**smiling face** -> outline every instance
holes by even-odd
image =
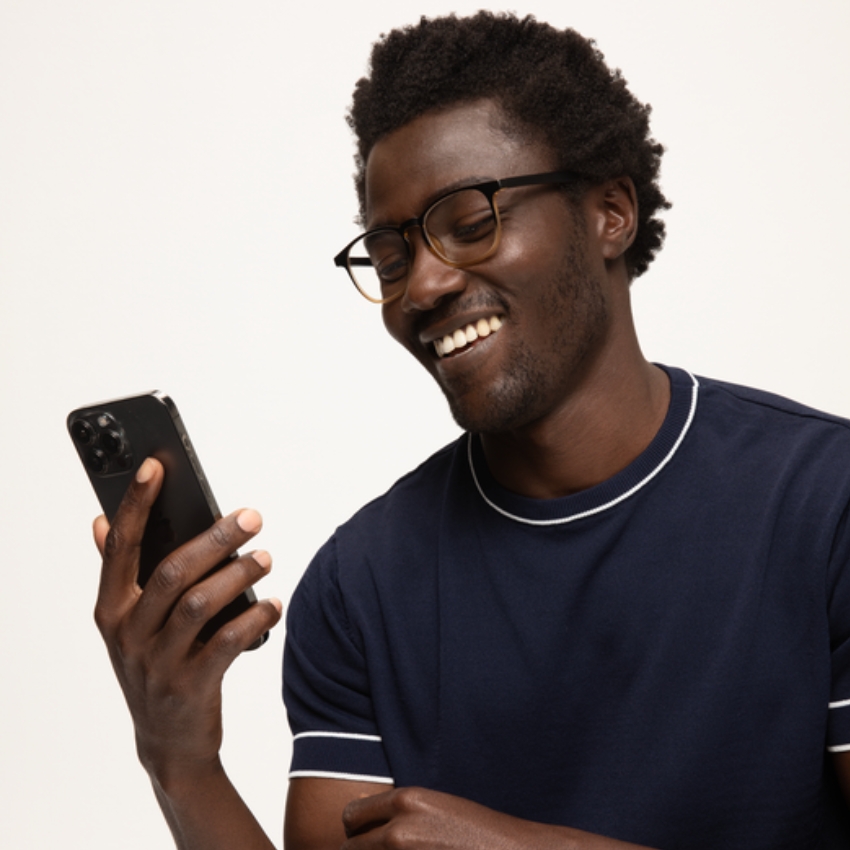
[[[497,197],[502,220],[502,240],[496,253],[481,263],[461,269],[448,267],[427,249],[417,228],[409,233],[413,260],[404,296],[382,308],[388,331],[428,369],[440,385],[461,428],[481,433],[501,433],[535,423],[564,407],[586,378],[598,353],[604,349],[611,325],[606,260],[599,219],[588,202],[577,209],[554,187],[536,186],[503,190]],[[487,100],[424,114],[378,142],[369,155],[366,172],[366,226],[395,225],[420,215],[430,202],[455,187],[488,180],[555,170],[558,166],[548,146],[511,131],[497,105]]]

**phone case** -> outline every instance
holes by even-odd
[[[106,517],[112,520],[135,473],[146,457],[153,456],[163,464],[165,475],[162,489],[152,507],[141,546],[138,582],[143,586],[159,563],[175,549],[208,529],[221,515],[204,473],[176,407],[167,394],[155,392],[117,399],[77,409],[68,416],[67,427]],[[208,622],[199,634],[200,640],[206,640],[225,622],[245,610],[257,600],[250,588]],[[219,564],[216,570],[236,557],[235,553]]]

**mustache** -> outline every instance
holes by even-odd
[[[430,310],[417,316],[414,322],[414,329],[417,335],[423,332],[429,327],[440,322],[449,321],[458,316],[479,311],[492,311],[502,313],[507,313],[506,305],[495,295],[491,293],[479,292],[470,294],[462,293],[453,298],[443,300]]]

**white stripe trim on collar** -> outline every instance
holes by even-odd
[[[691,391],[691,403],[687,419],[676,441],[667,454],[657,466],[640,481],[624,493],[604,504],[576,514],[552,519],[532,519],[512,514],[493,502],[485,493],[476,473],[472,455],[472,434],[468,434],[467,451],[469,465],[476,488],[484,501],[494,510],[513,521],[535,526],[547,526],[565,524],[597,514],[613,507],[630,497],[649,483],[669,462],[675,454],[689,430],[694,418],[697,406],[699,383],[693,374],[687,372],[693,383]]]

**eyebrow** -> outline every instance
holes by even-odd
[[[426,196],[420,208],[420,212],[416,214],[418,217],[436,201],[442,197],[454,191],[461,189],[475,186],[484,183],[492,182],[497,179],[505,179],[489,176],[469,176],[457,180],[443,186],[438,190]],[[399,226],[402,222],[379,222],[369,224],[369,226],[364,228],[364,233],[378,228]],[[364,223],[368,221],[368,212],[364,219]]]

